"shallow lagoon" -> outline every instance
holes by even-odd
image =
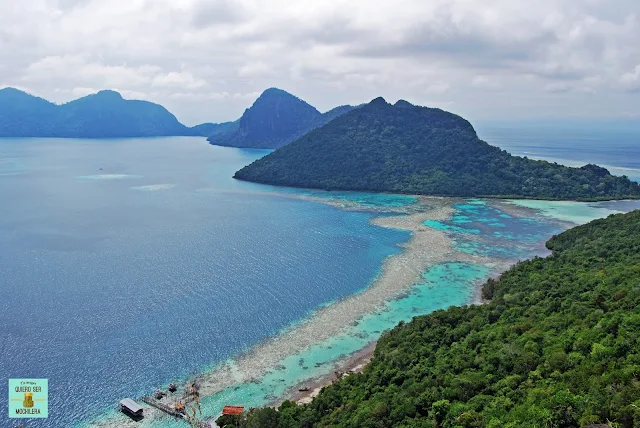
[[[455,242],[454,246],[459,251],[472,255],[510,260],[529,258],[535,255],[545,255],[544,244],[549,237],[562,231],[565,227],[543,217],[533,216],[529,218],[514,216],[500,209],[501,202],[490,202],[479,200],[470,200],[466,202],[453,205],[456,211],[448,221],[426,221],[425,225],[448,233]]]
[[[604,218],[612,214],[627,212],[640,208],[640,201],[619,201],[588,203],[583,203],[568,201],[547,201],[525,200],[512,200],[511,203],[517,206],[533,209],[538,211],[542,216],[559,220],[575,224],[584,224],[599,218]]]

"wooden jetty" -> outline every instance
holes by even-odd
[[[158,410],[178,419],[183,419],[193,426],[201,428],[210,428],[216,425],[198,420],[201,415],[199,396],[199,383],[195,380],[185,387],[185,393],[181,400],[176,401],[172,393],[177,391],[178,388],[176,384],[170,384],[168,388],[170,395],[161,390],[156,390],[153,394],[142,397],[141,401]],[[143,409],[130,399],[125,400],[129,404],[128,408],[131,408],[130,413],[136,412],[136,406],[140,407],[140,414]],[[161,400],[167,396],[170,402],[162,402]],[[188,409],[193,409],[193,415],[189,414]],[[196,416],[196,409],[200,412],[200,416]]]
[[[151,397],[147,396],[142,398],[142,401],[151,406],[168,414],[177,418],[182,418],[180,419],[186,418],[184,414],[169,406],[163,403],[159,402]]]

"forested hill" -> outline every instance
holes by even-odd
[[[287,144],[303,135],[312,129],[316,128],[353,109],[350,105],[337,107],[323,114],[314,107],[304,101],[285,91],[275,88],[271,88],[264,91],[251,107],[246,110],[240,119],[238,128],[230,132],[211,135],[208,139],[213,145],[252,148],[277,148]]]
[[[0,137],[53,137],[76,138],[111,138],[173,136],[209,136],[219,125],[205,124],[190,128],[179,122],[176,117],[160,105],[145,101],[124,99],[118,92],[106,90],[60,105],[55,104],[13,88],[0,89]]]
[[[459,116],[437,109],[415,106],[402,100],[392,105],[379,98],[364,106],[352,110],[237,172],[235,177],[244,180],[276,185],[334,190],[347,190],[452,196],[469,196],[588,200],[632,198],[640,198],[640,185],[623,177],[612,176],[606,169],[593,165],[575,168],[513,156],[479,139],[471,124]]]
[[[373,359],[362,374],[351,375],[326,388],[308,405],[302,407],[286,401],[277,411],[270,409],[255,410],[244,416],[239,426],[282,427],[432,427],[453,428],[580,427],[598,423],[624,428],[640,427],[640,211],[612,216],[568,231],[547,242],[552,255],[518,264],[499,278],[484,284],[484,296],[492,300],[487,305],[448,309],[419,317],[384,334],[378,342]]]

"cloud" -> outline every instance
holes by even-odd
[[[451,87],[449,83],[445,82],[437,82],[432,84],[428,85],[425,91],[428,94],[442,94],[450,90]]]
[[[75,96],[78,97],[83,97],[88,95],[93,94],[99,91],[100,90],[95,88],[79,87],[73,87],[70,92]],[[67,92],[64,90],[60,90],[62,89],[57,88],[57,92]]]
[[[205,28],[211,26],[225,24],[233,24],[243,20],[245,11],[240,3],[229,0],[199,0],[191,8],[191,23],[198,28]]]
[[[243,93],[235,93],[231,94],[227,92],[201,92],[197,93],[181,92],[175,92],[170,95],[171,98],[176,99],[192,101],[203,100],[237,100],[250,101],[251,103],[257,99],[260,94],[259,92]]]
[[[63,56],[47,56],[28,65],[24,71],[22,81],[49,81],[53,79],[78,83],[91,82],[100,84],[99,86],[111,87],[128,85],[133,86],[138,86],[150,83],[161,68],[153,65],[147,65],[132,67],[125,65],[108,65],[97,62],[93,62],[81,56],[65,55]]]
[[[169,87],[189,89],[193,89],[200,88],[207,85],[207,82],[203,79],[195,77],[190,72],[170,72],[165,74],[160,73],[154,76],[151,82],[151,86],[158,87]]]
[[[625,89],[631,91],[640,91],[640,64],[638,64],[633,70],[622,75],[620,79],[620,82]]]
[[[472,86],[477,88],[492,89],[497,89],[501,87],[500,80],[495,77],[488,76],[484,75],[477,75],[472,78],[471,82]]]
[[[239,68],[238,75],[243,77],[254,76],[266,75],[271,74],[272,70],[269,65],[262,61],[252,62],[253,63],[246,64]]]
[[[500,118],[566,114],[569,104],[573,114],[597,114],[604,108],[600,99],[608,99],[607,113],[614,114],[639,110],[640,9],[636,0],[521,0],[487,0],[480,2],[465,0],[308,0],[300,3],[287,0],[89,0],[0,0],[0,84],[23,87],[40,96],[63,102],[92,89],[110,88],[163,103],[185,123],[236,119],[259,92],[271,86],[283,87],[323,110],[345,103],[361,103],[382,95],[389,100],[402,98],[420,104],[446,94],[447,102],[473,120],[491,115]]]

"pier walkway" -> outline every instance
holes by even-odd
[[[174,417],[184,419],[185,415],[177,411],[173,408],[165,404],[159,402],[151,397],[147,396],[142,398],[142,401],[149,405],[158,409]]]

